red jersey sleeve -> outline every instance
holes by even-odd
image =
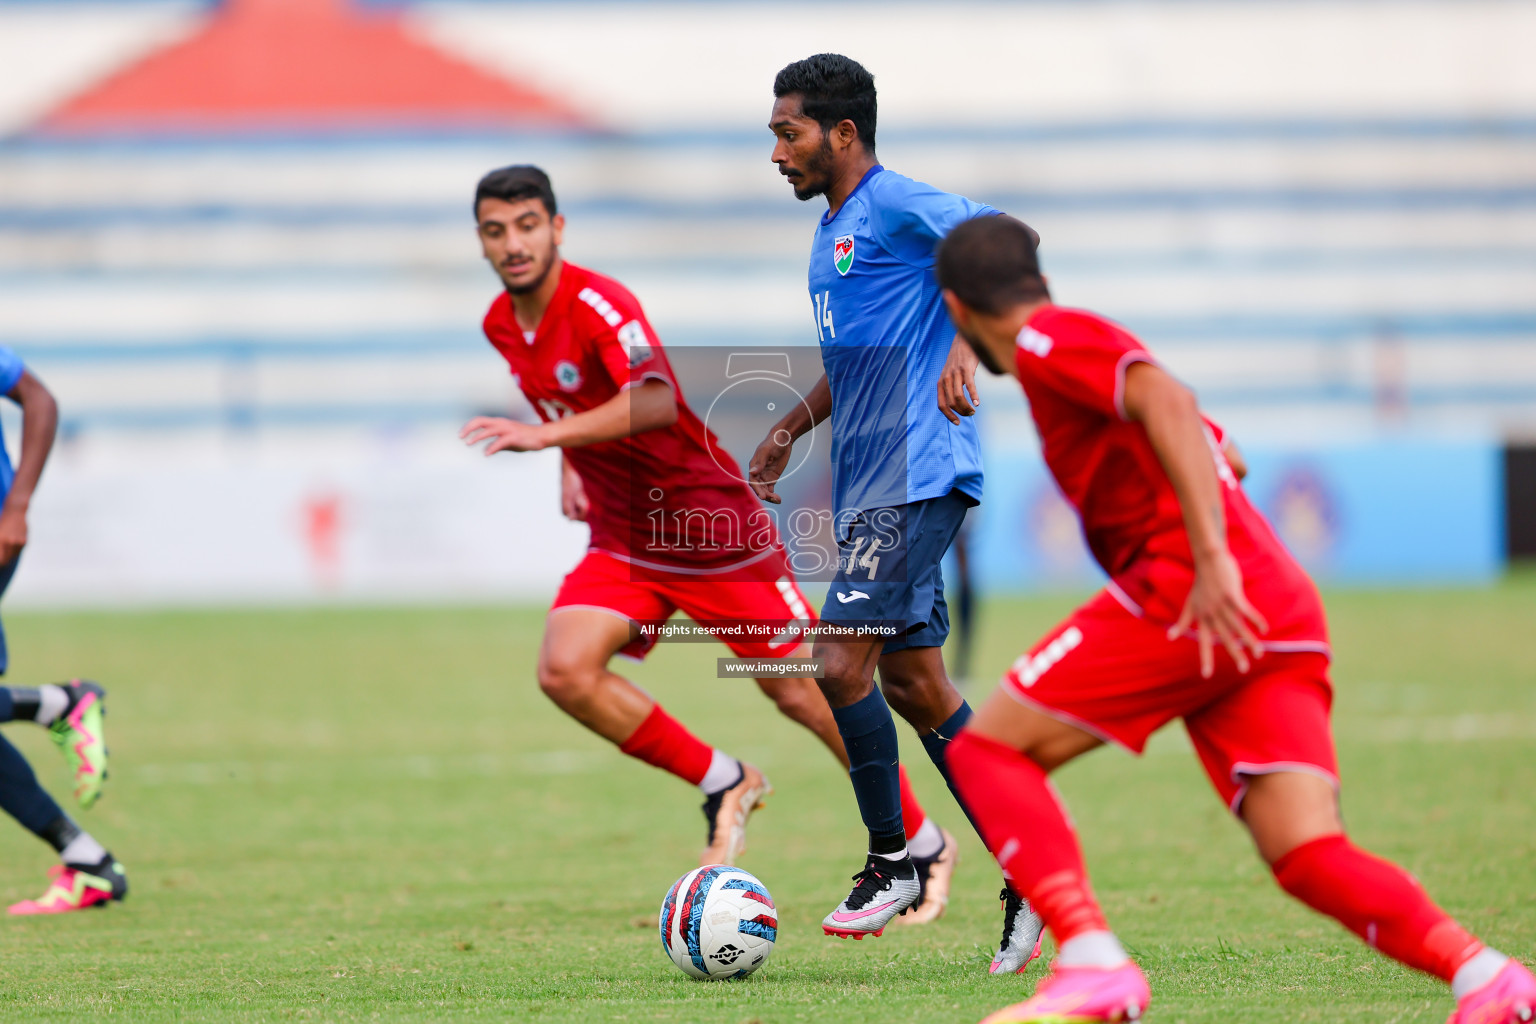
[[[604,289],[612,295],[599,291],[599,281],[578,292],[578,298],[591,309],[592,323],[588,337],[612,383],[621,390],[649,379],[661,380],[677,391],[674,376],[656,335],[634,298],[615,286]]]
[[[1020,371],[1075,404],[1118,419],[1126,419],[1123,401],[1126,369],[1136,361],[1156,363],[1155,358],[1132,334],[1107,321],[1087,313],[1049,307],[1030,319],[1017,337],[1016,354]]]

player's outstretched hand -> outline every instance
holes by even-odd
[[[938,405],[945,416],[953,423],[959,425],[960,417],[974,415],[979,404],[975,373],[979,360],[971,346],[957,335],[938,381],[937,390]]]
[[[793,439],[787,430],[781,427],[771,432],[758,446],[749,462],[749,485],[760,500],[775,504],[782,504],[782,499],[775,491],[775,486],[787,463],[793,447]]]
[[[1255,659],[1263,657],[1263,648],[1258,636],[1268,632],[1267,622],[1245,597],[1240,569],[1230,553],[1224,552],[1206,567],[1197,565],[1193,585],[1178,620],[1168,631],[1168,638],[1175,641],[1193,628],[1198,643],[1202,678],[1210,678],[1214,673],[1214,641],[1219,641],[1232,658],[1240,672],[1246,673],[1250,668],[1249,651]]]
[[[489,441],[482,454],[489,456],[501,451],[538,451],[548,446],[541,425],[532,425],[501,417],[478,416],[472,419],[461,429],[460,436],[468,446],[472,446],[482,441]]]

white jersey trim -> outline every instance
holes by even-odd
[[[1323,654],[1331,660],[1331,645],[1321,641],[1267,641],[1260,643],[1265,651],[1279,653],[1310,652]]]
[[[1137,751],[1087,722],[1067,713],[1034,700],[1022,692],[1022,684],[1015,680],[1014,673],[1010,670],[1005,676],[1005,680],[1010,684],[1003,687],[1004,692],[1018,702],[1043,714],[1087,733],[1104,743],[1114,745],[1126,750],[1135,756],[1140,756]]]
[[[1144,609],[1119,587],[1113,580],[1109,580],[1105,586],[1106,591],[1129,612],[1139,618],[1145,615]]]
[[[1126,414],[1126,372],[1133,362],[1147,362],[1147,364],[1158,365],[1158,361],[1144,348],[1138,348],[1133,352],[1126,352],[1115,365],[1115,413],[1129,423],[1130,419]]]
[[[547,614],[547,618],[563,611],[579,610],[596,611],[605,613],[621,619],[628,623],[634,623],[633,618],[625,613],[615,609],[600,605],[584,604],[571,604],[552,607]]]
[[[651,380],[661,381],[676,393],[677,388],[672,379],[657,371],[648,371],[640,375],[639,380],[631,380],[620,386],[619,391],[623,392],[636,385]]]
[[[1245,780],[1254,776],[1292,772],[1314,775],[1328,781],[1337,794],[1341,786],[1337,776],[1318,766],[1303,762],[1284,762],[1254,763],[1240,762],[1232,766],[1231,773],[1231,781],[1238,784],[1239,788],[1232,798],[1229,808],[1234,815],[1238,814],[1249,785]]]
[[[1319,653],[1331,660],[1331,647],[1328,643],[1321,641],[1295,640],[1291,641],[1261,641],[1260,646],[1266,653]],[[1198,634],[1193,628],[1187,628],[1180,633],[1179,639],[1198,640]]]
[[[724,566],[705,568],[692,568],[651,562],[597,547],[589,547],[589,552],[595,552],[625,563],[648,569],[682,575],[695,575],[700,576],[719,575],[752,565],[782,550],[781,548],[767,548],[758,554],[738,562]]]
[[[1161,365],[1145,348],[1124,353],[1117,362],[1115,373],[1115,383],[1113,401],[1117,414],[1122,421],[1130,421],[1124,406],[1125,377],[1129,367],[1132,363],[1143,362],[1155,366]]]

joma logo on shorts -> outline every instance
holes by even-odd
[[[1020,656],[1011,669],[1021,685],[1027,687],[1034,685],[1042,675],[1061,660],[1065,654],[1079,646],[1084,636],[1078,627],[1071,626],[1036,654]]]

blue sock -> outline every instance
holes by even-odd
[[[870,837],[870,852],[892,854],[905,849],[905,838],[900,805],[898,737],[890,709],[876,686],[868,696],[849,706],[832,710],[850,761],[849,773],[861,815]]]
[[[26,828],[51,842],[48,832],[58,819],[65,817],[59,806],[40,786],[31,767],[21,753],[4,737],[0,735],[0,807]]]
[[[957,789],[946,761],[946,752],[948,745],[974,714],[967,702],[963,701],[951,717],[931,732],[921,736],[921,741],[929,757],[940,772],[954,797],[980,836],[980,830]]]
[[[8,722],[17,720],[34,721],[39,711],[41,696],[38,688],[30,688],[0,686],[0,722]]]

